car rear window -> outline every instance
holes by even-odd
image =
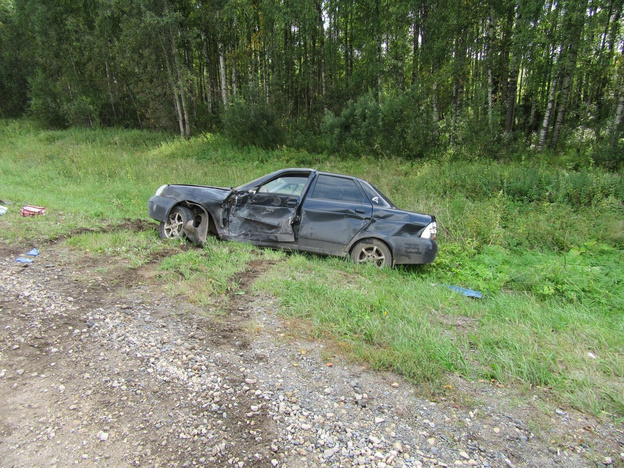
[[[348,178],[338,177],[326,175],[320,175],[318,179],[313,192],[311,196],[312,198],[346,202],[361,203],[365,202],[364,196],[353,180]]]

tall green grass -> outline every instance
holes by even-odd
[[[204,248],[175,251],[160,264],[160,280],[173,292],[215,311],[227,303],[227,297],[239,291],[241,274],[254,262],[281,260],[255,283],[256,291],[275,295],[280,303],[280,313],[305,322],[313,338],[331,340],[352,356],[378,368],[391,369],[437,388],[451,372],[469,379],[494,379],[508,384],[547,388],[558,401],[591,412],[624,416],[624,204],[623,177],[591,167],[578,171],[535,160],[536,155],[509,162],[434,160],[415,161],[330,156],[291,150],[236,149],[217,135],[205,134],[186,141],[164,134],[114,129],[50,131],[35,128],[27,121],[0,121],[0,199],[11,202],[7,215],[0,217],[0,241],[31,244],[66,235],[69,245],[93,254],[128,259],[136,267],[168,246],[155,233],[118,230],[84,233],[83,227],[123,225],[126,219],[147,219],[147,200],[159,185],[170,182],[224,186],[238,185],[273,170],[286,167],[310,167],[360,176],[372,182],[402,208],[435,214],[439,224],[439,256],[432,265],[381,270],[353,265],[346,260],[294,254],[287,256],[238,244],[209,241]],[[47,216],[22,219],[17,212],[23,203],[46,206]],[[453,284],[482,291],[485,299],[471,300],[445,287]]]

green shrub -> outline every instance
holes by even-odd
[[[326,114],[322,124],[322,132],[328,135],[328,144],[330,151],[339,152],[345,152],[352,155],[366,153],[374,155],[378,140],[381,115],[380,108],[370,93],[363,96],[356,101],[350,101],[338,117],[330,112]]]
[[[327,148],[333,152],[342,152],[350,155],[397,156],[413,159],[423,157],[435,148],[437,135],[436,128],[428,113],[422,110],[426,103],[421,101],[415,94],[403,94],[397,97],[385,97],[379,105],[372,94],[368,93],[355,101],[351,101],[339,115],[328,112],[322,123],[321,130],[327,139]]]
[[[56,84],[52,82],[40,71],[39,71],[29,79],[29,94],[30,104],[29,115],[46,126],[57,128],[63,128],[67,126],[68,122],[63,114],[60,93]]]
[[[234,144],[241,147],[251,146],[255,146],[266,149],[274,149],[283,144],[285,140],[285,135],[283,130],[278,121],[276,113],[268,106],[261,104],[248,103],[241,100],[233,103],[223,115],[224,132],[230,141]]]
[[[615,141],[611,140],[611,141],[596,145],[591,154],[593,160],[599,165],[609,170],[621,170],[624,166],[624,138],[620,138]]]
[[[208,105],[204,103],[195,103],[194,128],[200,131],[209,131],[211,132],[221,130],[222,126],[222,123],[220,115],[212,112]]]
[[[66,119],[72,126],[96,128],[100,126],[100,122],[97,105],[87,96],[81,95],[71,100],[65,101],[62,106],[62,112]]]
[[[387,98],[382,105],[382,124],[380,128],[382,148],[385,155],[390,155],[404,157],[410,159],[418,159],[426,156],[437,146],[438,128],[433,122],[431,114],[423,110],[430,108],[431,104],[428,99],[422,99],[413,93]]]

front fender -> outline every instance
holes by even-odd
[[[151,218],[161,222],[165,222],[170,212],[177,203],[178,205],[178,201],[172,198],[155,195],[148,200],[148,214]]]

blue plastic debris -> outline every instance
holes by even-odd
[[[19,257],[15,259],[17,260],[15,261],[22,263],[32,263],[33,261],[33,259],[31,258],[23,257]]]
[[[40,253],[39,252],[35,247],[28,252],[27,251],[26,255],[31,256],[36,256]]]
[[[458,292],[468,297],[476,298],[480,299],[483,297],[481,292],[480,294],[480,292],[469,289],[456,286],[448,285],[442,285],[456,292]]]

